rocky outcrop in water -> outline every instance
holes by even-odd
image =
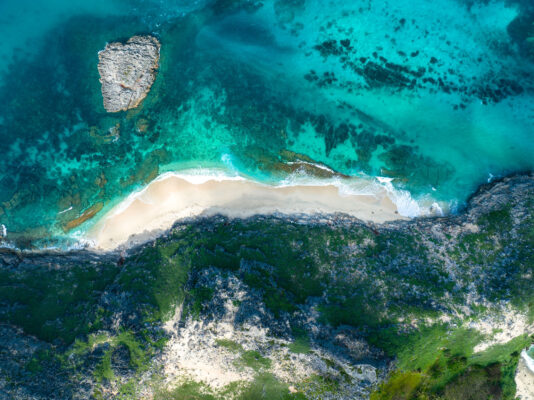
[[[109,112],[125,111],[132,108],[136,108],[146,96],[155,80],[160,54],[160,42],[153,36],[134,36],[125,43],[115,42],[108,44],[105,49],[99,52],[99,62],[98,67],[102,89],[103,100],[105,109]]]

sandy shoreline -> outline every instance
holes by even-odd
[[[275,187],[239,178],[217,179],[207,178],[193,181],[171,174],[159,178],[152,182],[140,192],[123,201],[111,210],[88,231],[86,238],[95,249],[107,251],[122,247],[129,247],[154,238],[170,228],[177,220],[201,215],[206,216],[220,214],[233,218],[246,218],[254,215],[279,213],[288,214],[345,213],[366,221],[379,223],[405,218],[398,214],[396,206],[388,196],[386,190],[373,194],[341,194],[338,187],[331,185],[302,185]]]
[[[526,400],[534,398],[534,363],[532,359],[528,356],[524,349],[521,355],[516,372],[515,379],[517,389],[516,396],[521,400]]]

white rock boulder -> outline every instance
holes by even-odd
[[[160,49],[161,45],[154,36],[134,36],[125,43],[115,42],[107,44],[104,50],[100,51],[98,68],[101,82],[104,107],[109,112],[125,111],[137,107],[146,96],[155,80],[159,65]]]

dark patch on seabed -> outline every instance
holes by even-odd
[[[390,95],[415,96],[421,93],[458,94],[458,102],[449,105],[460,112],[476,100],[486,105],[494,105],[532,92],[532,71],[518,64],[517,70],[496,69],[492,74],[473,81],[450,69],[439,56],[428,58],[425,67],[415,67],[413,61],[423,56],[418,50],[408,53],[399,50],[395,57],[388,55],[397,45],[393,37],[383,43],[383,51],[365,48],[352,33],[331,21],[320,27],[305,26],[303,15],[316,5],[310,1],[241,2],[216,1],[208,8],[166,22],[155,30],[162,43],[160,72],[151,91],[140,108],[116,114],[107,114],[102,105],[96,55],[107,42],[154,31],[142,18],[80,16],[68,19],[43,38],[41,52],[31,59],[16,58],[4,77],[0,91],[0,151],[4,154],[0,182],[0,222],[8,228],[8,239],[20,247],[53,244],[69,244],[66,234],[77,224],[105,211],[114,200],[149,182],[170,165],[221,165],[221,156],[231,155],[233,165],[243,173],[261,180],[278,181],[293,172],[286,161],[298,157],[326,164],[344,174],[353,175],[360,172],[393,177],[397,185],[417,193],[453,186],[462,167],[446,158],[436,158],[421,147],[411,132],[400,129],[377,112],[371,113],[350,101],[350,95],[381,89]],[[508,26],[509,35],[527,58],[532,50],[529,24],[533,16],[525,11]],[[293,68],[283,64],[304,52],[317,68],[304,70],[297,83],[288,72]],[[308,44],[304,32],[307,28],[323,32],[324,40]],[[299,148],[311,128],[314,133],[314,148],[308,152]],[[278,26],[273,28],[262,13],[272,4]],[[395,32],[415,28],[412,19],[399,19]],[[347,16],[365,14],[366,1],[359,7],[347,5]],[[340,90],[335,106],[322,97],[331,90]],[[282,42],[280,31],[295,40]],[[473,189],[476,185],[470,182],[461,187]]]

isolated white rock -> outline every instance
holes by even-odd
[[[160,42],[153,36],[134,36],[125,43],[115,42],[107,44],[104,50],[100,51],[98,68],[100,76],[104,106],[108,112],[114,112],[123,111],[137,107],[146,96],[154,82],[159,64],[160,50]]]

